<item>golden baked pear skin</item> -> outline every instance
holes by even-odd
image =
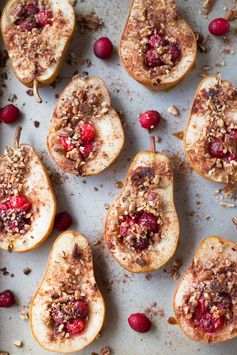
[[[205,343],[216,343],[225,341],[237,337],[237,299],[236,286],[237,282],[236,278],[237,272],[237,244],[229,240],[226,240],[216,236],[212,236],[203,240],[199,246],[195,254],[191,265],[183,276],[176,290],[173,301],[176,318],[180,327],[188,337],[195,341]]]
[[[0,249],[15,251],[20,253],[27,252],[34,249],[44,242],[50,234],[53,227],[56,210],[56,202],[47,172],[35,150],[29,145],[19,143],[21,127],[16,130],[15,142],[13,147],[7,147],[4,153],[0,157],[0,217],[1,221],[0,230]]]
[[[105,225],[104,236],[105,242],[113,258],[123,267],[131,272],[147,272],[159,269],[172,257],[176,249],[179,237],[179,223],[173,199],[173,174],[169,159],[163,153],[148,151],[143,151],[136,156],[128,172],[123,190],[108,212]]]
[[[119,117],[112,105],[110,97],[104,81],[96,77],[87,77],[78,75],[72,80],[60,95],[51,120],[51,124],[47,138],[48,149],[55,163],[63,170],[68,173],[85,176],[98,174],[113,163],[121,151],[124,144],[124,131]]]
[[[50,84],[54,82],[60,70],[67,50],[75,28],[75,14],[70,0],[47,0],[47,5],[42,6],[38,0],[29,8],[27,0],[22,1],[18,0],[9,0],[4,8],[1,18],[1,28],[3,39],[11,61],[12,67],[17,78],[26,86],[33,88],[35,97],[38,102],[42,102],[36,87]]]
[[[182,80],[192,68],[195,62],[197,49],[196,40],[195,36],[192,30],[182,17],[174,0],[132,0],[126,25],[122,35],[119,47],[120,57],[123,64],[128,73],[138,82],[151,89],[157,91],[165,90],[174,86]]]
[[[57,238],[50,253],[48,263],[44,277],[32,300],[30,311],[30,324],[33,335],[39,344],[46,350],[53,352],[68,353],[80,351],[94,341],[101,329],[104,321],[105,313],[105,306],[103,298],[99,290],[94,277],[92,255],[91,249],[85,236],[75,231],[66,231]]]
[[[187,156],[192,167],[202,176],[207,179],[220,183],[232,183],[237,182],[237,91],[230,82],[221,79],[220,74],[205,77],[200,84],[195,95],[190,117],[187,126],[185,130],[184,139],[185,148]]]

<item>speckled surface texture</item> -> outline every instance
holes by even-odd
[[[212,194],[220,186],[204,180],[189,168],[184,153],[183,142],[174,137],[171,133],[182,131],[186,125],[193,96],[201,79],[200,74],[202,65],[211,65],[210,73],[221,71],[223,78],[231,80],[237,87],[236,70],[237,45],[233,35],[229,36],[230,41],[224,45],[223,39],[209,39],[208,44],[211,50],[204,54],[199,52],[196,67],[181,84],[168,92],[158,93],[151,92],[130,78],[119,62],[117,50],[118,42],[126,20],[129,4],[129,0],[104,0],[77,2],[76,13],[82,14],[94,9],[105,23],[103,29],[94,33],[87,32],[80,37],[76,31],[70,50],[75,53],[77,65],[69,66],[66,62],[60,75],[62,79],[55,88],[49,87],[40,90],[43,100],[43,104],[36,104],[33,98],[26,94],[27,89],[15,79],[8,65],[7,69],[8,79],[4,83],[1,105],[7,104],[14,94],[18,97],[15,102],[24,113],[21,122],[23,128],[22,141],[31,143],[42,156],[44,163],[54,174],[53,184],[58,203],[58,211],[66,209],[73,215],[74,221],[73,228],[86,234],[91,242],[94,256],[96,278],[106,301],[107,315],[101,337],[79,354],[89,355],[93,352],[99,353],[102,347],[109,346],[115,355],[162,355],[167,354],[236,355],[237,340],[213,346],[197,344],[185,337],[178,326],[170,325],[167,321],[168,317],[173,316],[172,297],[178,280],[174,281],[166,271],[173,261],[160,270],[148,275],[134,275],[126,272],[114,262],[104,247],[102,242],[94,245],[97,238],[101,239],[106,212],[105,205],[112,203],[120,191],[116,186],[116,182],[124,180],[131,161],[136,153],[149,147],[149,134],[139,127],[138,117],[140,112],[150,109],[158,109],[162,114],[163,120],[155,133],[161,137],[161,141],[157,145],[157,149],[166,152],[172,159],[175,175],[175,202],[180,220],[181,230],[180,242],[175,256],[183,259],[182,273],[190,263],[195,250],[199,243],[205,236],[216,234],[236,241],[236,230],[231,220],[237,213],[236,208],[228,209],[219,205],[220,197]],[[75,70],[88,72],[92,75],[97,75],[106,81],[115,108],[122,113],[122,119],[125,124],[126,144],[121,154],[115,163],[99,176],[83,178],[62,174],[51,161],[46,148],[46,136],[51,115],[56,101],[55,94],[59,94],[71,78]],[[0,268],[6,267],[14,277],[0,275],[0,289],[12,289],[17,296],[18,305],[8,310],[0,309],[0,350],[8,351],[12,355],[38,355],[49,354],[39,347],[31,335],[28,321],[19,320],[19,313],[22,306],[28,304],[43,275],[50,249],[58,233],[53,233],[46,242],[35,251],[22,255],[18,255],[0,252]],[[183,14],[195,31],[201,31],[206,38],[208,34],[207,26],[211,18],[224,16],[224,7],[231,8],[233,1],[216,0],[216,5],[207,19],[199,12],[202,8],[200,0],[177,0]],[[144,336],[134,332],[128,327],[127,320],[130,313],[149,310],[153,323],[152,331]],[[105,35],[110,37],[116,49],[112,59],[105,62],[96,58],[92,52],[94,40]],[[12,141],[15,127],[0,124],[0,143],[1,151]],[[176,118],[167,112],[168,107],[174,104],[179,108],[180,115]],[[80,60],[90,58],[93,64],[88,68],[80,64]],[[24,347],[19,349],[14,346],[14,340],[23,340]],[[28,266],[32,271],[27,277],[22,270]],[[33,121],[40,121],[40,126],[36,128]],[[232,29],[237,28],[237,21],[232,23]],[[209,215],[209,219],[204,218]]]

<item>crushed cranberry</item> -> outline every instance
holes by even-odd
[[[103,59],[107,59],[112,56],[113,50],[113,45],[109,38],[105,37],[102,37],[95,42],[94,47],[94,53],[98,58]]]
[[[225,158],[228,162],[237,161],[237,154],[233,154],[229,153],[225,156]]]
[[[147,236],[144,238],[136,238],[132,239],[131,243],[134,248],[135,248],[136,252],[141,252],[145,250],[149,247],[150,242],[150,238]]]
[[[215,36],[222,36],[229,32],[230,28],[230,24],[226,19],[222,18],[217,18],[213,20],[210,23],[208,28],[210,33]]]
[[[149,331],[151,327],[151,322],[145,314],[141,313],[135,313],[131,315],[130,315],[128,319],[129,326],[134,330],[137,332],[141,333],[145,333]]]
[[[87,318],[89,313],[89,309],[88,305],[85,301],[81,300],[79,300],[75,302],[75,306],[78,312],[79,316],[81,319],[85,319]]]
[[[35,28],[37,27],[37,22],[35,18],[36,17],[26,17],[28,18],[23,18],[18,21],[17,22],[17,26],[18,24],[21,29],[21,30],[26,31],[30,31]]]
[[[181,55],[181,51],[179,47],[174,43],[170,43],[168,49],[168,53],[172,54],[171,55],[171,59],[173,63],[174,61],[174,63],[180,59]]]
[[[11,209],[18,210],[26,212],[30,210],[31,208],[31,204],[27,198],[25,196],[21,195],[16,195],[18,196],[12,196],[9,200],[5,202],[0,204],[0,210],[7,210]]]
[[[120,224],[119,231],[120,234],[125,237],[128,235],[131,228],[131,227],[134,223],[135,222],[133,218],[129,216],[130,217],[128,217]]]
[[[165,40],[163,35],[159,34],[154,34],[150,37],[149,41],[149,45],[151,48],[155,48],[160,45],[164,45],[166,44],[166,40]]]
[[[31,4],[27,4],[23,7],[23,11],[29,16],[33,16],[39,12],[39,9],[37,5],[33,3]]]
[[[84,159],[84,160],[88,158],[93,151],[94,147],[93,144],[89,143],[87,143],[83,144],[80,148],[80,151],[82,159]]]
[[[10,104],[4,107],[5,108],[0,109],[0,120],[6,123],[12,123],[16,121],[19,117],[20,116],[20,112],[18,108],[14,105],[12,104]]]
[[[138,219],[138,221],[137,223],[142,226],[146,226],[148,230],[150,230],[155,233],[158,232],[159,226],[158,228],[157,217],[151,213],[144,212]]]
[[[158,67],[164,65],[164,64],[160,58],[159,57],[156,50],[155,49],[151,49],[149,50],[148,50],[145,56],[145,65],[149,68],[153,68]]]
[[[35,16],[37,22],[41,28],[45,27],[46,25],[51,24],[52,20],[52,15],[51,11],[48,11],[44,8],[42,8]]]
[[[86,324],[84,320],[80,319],[75,319],[77,320],[73,320],[66,325],[66,328],[69,333],[74,334],[78,334],[82,332],[85,328]]]
[[[63,231],[67,229],[71,226],[72,222],[72,218],[70,214],[66,211],[64,211],[56,215],[54,225],[55,228],[61,231]]]
[[[225,322],[225,318],[223,317],[216,318],[210,313],[206,313],[199,321],[200,326],[205,332],[212,333],[218,330],[223,326]]]
[[[89,123],[84,123],[81,127],[81,139],[83,143],[87,143],[93,141],[95,137],[95,129],[93,125]]]
[[[209,143],[208,149],[211,156],[215,158],[223,158],[225,154],[224,155],[223,148],[224,150],[223,141],[221,139],[217,138],[215,139]]]
[[[62,324],[64,321],[64,315],[62,311],[60,310],[58,310],[52,313],[52,318],[55,324],[58,325]]]
[[[206,314],[205,298],[201,298],[198,302],[198,303],[195,313],[195,318],[199,320],[202,316]]]
[[[59,140],[61,145],[62,145],[65,151],[67,152],[71,151],[74,147],[74,144],[71,143],[70,138],[65,137],[61,136],[60,136]]]
[[[232,130],[229,134],[230,137],[237,140],[237,130]]]
[[[139,120],[142,127],[148,130],[154,129],[159,123],[161,119],[159,112],[152,110],[145,112],[140,115]]]
[[[9,308],[14,305],[15,301],[15,298],[13,293],[9,290],[6,290],[0,293],[0,307],[5,308]]]

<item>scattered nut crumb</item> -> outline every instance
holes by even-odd
[[[19,340],[15,340],[14,343],[15,346],[19,348],[23,347],[23,345],[22,341]]]
[[[0,355],[10,355],[10,353],[9,352],[1,351],[0,349]]]
[[[223,207],[229,208],[233,208],[237,206],[233,203],[228,202],[224,201],[219,201],[219,205],[221,205]]]
[[[173,105],[168,108],[168,112],[172,114],[174,116],[179,116],[179,111],[176,106]]]
[[[235,6],[228,10],[225,16],[225,19],[229,21],[233,21],[233,20],[237,19],[237,6]]]
[[[216,0],[204,0],[203,3],[203,5],[204,15],[208,15],[212,9],[214,5],[215,1]]]
[[[32,270],[31,269],[27,267],[28,268],[24,268],[23,271],[23,272],[25,275],[29,275],[30,274]]]
[[[107,203],[105,204],[104,205],[104,206],[107,211],[110,207],[111,206]]]
[[[20,318],[22,320],[28,320],[29,318],[29,311],[27,307],[25,306],[23,306],[20,311],[19,319]]]
[[[39,128],[40,124],[40,122],[36,120],[33,122],[35,127],[38,128]]]
[[[108,347],[103,347],[100,352],[100,355],[111,355],[112,354],[110,348]]]

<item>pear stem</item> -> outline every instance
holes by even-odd
[[[156,137],[152,136],[150,138],[150,148],[153,153],[156,153],[156,147],[155,138]]]
[[[33,93],[37,103],[41,103],[42,101],[42,100],[39,94],[38,89],[38,80],[36,79],[34,79],[33,84]]]
[[[21,125],[20,127],[19,125],[16,129],[14,139],[14,148],[19,148],[20,146],[20,144],[19,143],[22,129]]]

